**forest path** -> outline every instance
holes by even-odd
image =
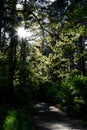
[[[71,118],[67,116],[68,115],[56,107],[54,106],[49,106],[45,103],[37,103],[35,106],[35,113],[34,118],[36,125],[36,129],[34,130],[87,130],[87,128],[83,128],[81,125],[81,121],[74,119]]]

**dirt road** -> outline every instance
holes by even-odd
[[[49,106],[45,103],[39,103],[35,105],[35,114],[34,118],[36,125],[36,130],[87,130],[87,128],[83,128],[81,124],[81,121],[80,120],[76,120],[75,118],[75,120],[67,116],[68,115],[56,107],[52,106]]]

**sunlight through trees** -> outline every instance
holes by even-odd
[[[31,130],[33,130],[32,125],[32,113],[34,103],[41,101],[46,101],[46,102],[55,104],[59,103],[66,106],[70,110],[75,112],[81,116],[82,120],[87,121],[86,111],[87,105],[87,4],[86,0],[77,0],[79,1],[71,0],[11,0],[1,0],[0,9],[0,104],[1,108],[0,117],[2,121],[0,126],[0,130],[4,122],[4,119],[8,120],[8,117],[6,117],[6,113],[9,111],[17,112],[23,110],[29,113],[30,126]],[[64,98],[65,102],[61,102],[62,97]],[[84,111],[84,114],[82,115],[81,111]],[[2,130],[6,130],[5,128]]]

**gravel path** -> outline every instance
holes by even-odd
[[[49,106],[45,103],[39,103],[35,105],[35,115],[34,117],[36,125],[36,130],[87,130],[87,128],[83,128],[81,125],[81,121],[72,119],[73,118],[68,117],[66,113],[65,113],[59,109],[53,106]]]

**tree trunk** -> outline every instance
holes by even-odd
[[[2,51],[2,43],[1,38],[2,40],[1,36],[2,32],[1,33],[2,29],[2,23],[4,15],[4,0],[1,0],[0,3],[0,51]]]
[[[9,60],[9,87],[8,85],[9,89],[8,91],[10,92],[8,93],[9,95],[8,97],[10,105],[13,106],[14,104],[15,99],[14,94],[15,96],[14,91],[14,84],[15,74],[16,60],[16,48],[17,44],[18,40],[17,42],[17,37],[15,36],[16,32],[14,28],[15,26],[16,12],[16,1],[14,1],[16,0],[12,1],[13,7],[11,11],[10,9],[11,13],[11,17],[10,24],[11,25],[10,32],[10,38],[9,53],[9,58],[8,56]]]
[[[85,61],[84,56],[81,56],[79,60],[78,66],[80,71],[85,75],[86,75],[85,66]],[[80,36],[79,41],[79,54],[82,55],[84,51],[84,45],[83,36]]]

